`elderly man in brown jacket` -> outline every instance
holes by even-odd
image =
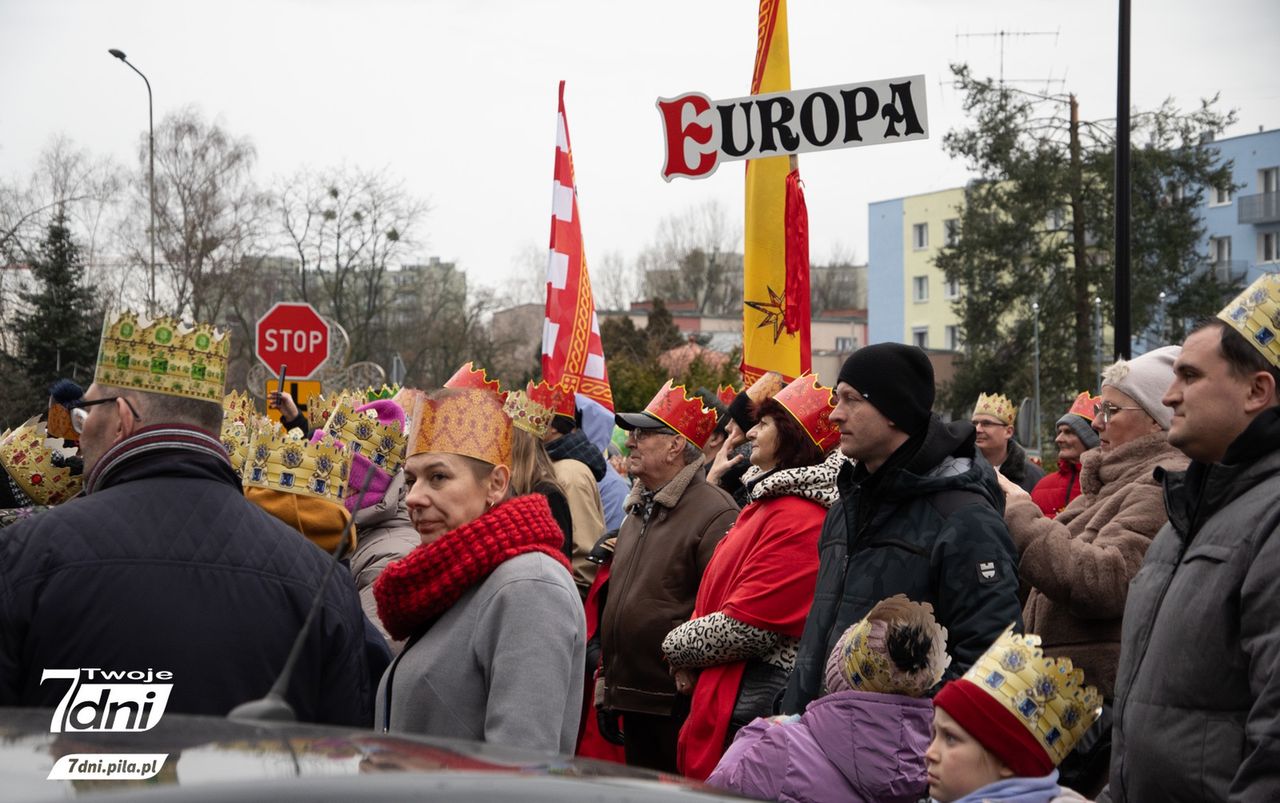
[[[1120,651],[1121,619],[1130,582],[1140,568],[1150,542],[1167,520],[1162,490],[1153,473],[1158,466],[1168,471],[1183,470],[1189,460],[1167,441],[1172,412],[1159,401],[1174,377],[1173,366],[1180,347],[1168,346],[1111,366],[1105,373],[1101,397],[1092,425],[1099,434],[1100,446],[1081,455],[1081,493],[1054,519],[1046,518],[1028,494],[1004,477],[999,478],[1006,493],[1005,521],[1019,554],[1019,576],[1032,587],[1023,614],[1027,632],[1040,634],[1046,654],[1069,657],[1109,702],[1113,698]],[[1082,792],[1095,792],[1106,779],[1099,766]]]
[[[636,481],[625,503],[627,514],[618,535],[601,625],[602,663],[596,698],[603,735],[617,737],[619,714],[627,764],[676,773],[676,745],[683,717],[677,710],[677,692],[660,647],[665,634],[691,616],[703,572],[717,544],[735,520],[738,509],[729,493],[704,481],[702,447],[716,424],[716,414],[669,382],[641,413],[618,413],[617,424],[628,431],[628,470]]]

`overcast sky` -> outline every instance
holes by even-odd
[[[721,99],[747,94],[755,44],[757,0],[508,0],[221,0],[217,2],[97,0],[0,0],[0,176],[25,176],[51,135],[63,133],[82,146],[132,165],[146,121],[146,91],[140,79],[105,51],[119,47],[150,78],[158,118],[189,103],[257,146],[261,182],[306,166],[353,165],[389,169],[432,205],[422,254],[457,261],[475,279],[494,285],[510,272],[513,256],[529,246],[545,247],[549,230],[557,81],[567,79],[566,101],[588,260],[616,250],[630,260],[652,237],[658,219],[710,198],[720,199],[740,226],[743,166],[727,163],[708,179],[662,181],[662,131],[654,100],[694,90]],[[791,86],[797,89],[924,73],[928,83],[929,140],[808,155],[800,159],[811,220],[811,253],[818,263],[840,248],[866,260],[867,202],[960,185],[967,173],[941,151],[942,136],[963,120],[958,93],[948,85],[950,62],[967,61],[980,74],[998,74],[1001,56],[997,38],[957,34],[1048,32],[1054,35],[1005,37],[1004,72],[1009,79],[1066,79],[1049,87],[1078,94],[1084,119],[1114,117],[1117,0],[888,0],[881,2],[790,0]],[[1274,39],[1280,23],[1278,0],[1140,0],[1133,4],[1132,100],[1145,109],[1172,95],[1186,108],[1217,92],[1240,116],[1230,135],[1280,127],[1280,64]]]

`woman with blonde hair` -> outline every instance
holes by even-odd
[[[573,559],[573,524],[569,502],[556,476],[555,468],[542,439],[547,430],[554,412],[531,398],[526,391],[514,391],[507,394],[504,410],[512,420],[511,486],[514,493],[520,495],[536,493],[546,497],[553,517],[565,536],[563,550],[568,558]]]

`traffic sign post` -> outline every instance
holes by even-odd
[[[314,399],[322,394],[322,384],[318,381],[308,381],[288,380],[285,384],[284,391],[289,393],[302,415],[306,417],[310,404]],[[270,394],[280,388],[275,378],[266,381],[265,393],[267,400],[271,398]],[[267,415],[276,422],[281,422],[281,412],[268,404]]]
[[[255,333],[255,352],[260,361],[273,373],[282,365],[288,365],[290,379],[309,379],[329,358],[330,341],[328,324],[311,305],[303,303],[278,302],[258,320]]]

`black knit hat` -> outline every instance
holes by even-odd
[[[918,347],[895,343],[881,343],[857,349],[844,363],[838,375],[838,380],[852,387],[882,414],[908,435],[915,435],[927,426],[935,397],[935,385],[933,369],[925,352]]]

